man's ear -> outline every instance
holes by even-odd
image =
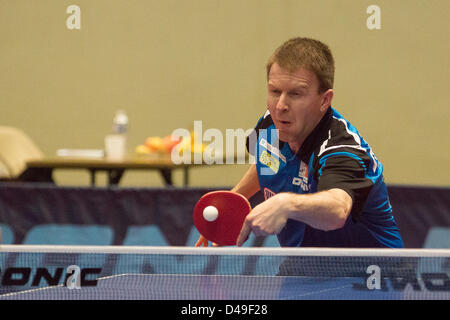
[[[322,94],[323,96],[321,105],[320,110],[324,113],[331,104],[332,99],[334,95],[334,93],[333,89],[329,89],[324,93]]]

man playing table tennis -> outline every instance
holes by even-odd
[[[268,110],[258,121],[253,135],[249,136],[247,148],[255,157],[256,161],[232,190],[249,198],[260,190],[264,193],[265,201],[254,207],[246,217],[237,240],[237,245],[241,246],[252,232],[257,236],[276,234],[282,247],[308,246],[313,247],[403,247],[403,242],[394,219],[382,173],[383,167],[367,143],[350,123],[332,107],[334,72],[334,60],[328,47],[319,41],[306,38],[296,38],[288,41],[278,48],[270,58],[267,65],[268,93],[267,100]],[[196,245],[208,245],[202,236]]]

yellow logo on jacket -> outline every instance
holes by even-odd
[[[278,159],[273,156],[266,151],[264,150],[261,154],[260,158],[259,159],[260,162],[268,167],[273,171],[276,173],[278,172],[280,163]]]

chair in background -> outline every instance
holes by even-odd
[[[11,175],[7,166],[0,160],[0,181],[3,180],[7,180],[11,179]]]
[[[44,158],[43,154],[36,144],[21,130],[17,128],[5,126],[0,126],[0,180],[17,181],[54,182],[51,176],[51,172],[45,172],[41,171],[37,172],[33,170],[27,169],[26,161]]]

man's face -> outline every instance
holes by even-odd
[[[331,89],[321,94],[318,93],[319,82],[315,74],[312,72],[303,68],[291,73],[282,69],[277,63],[273,64],[269,73],[268,86],[268,96],[267,101],[268,107],[276,128],[279,130],[279,139],[288,143],[295,152],[320,120],[328,107],[333,94]],[[330,101],[327,101],[328,97]]]

